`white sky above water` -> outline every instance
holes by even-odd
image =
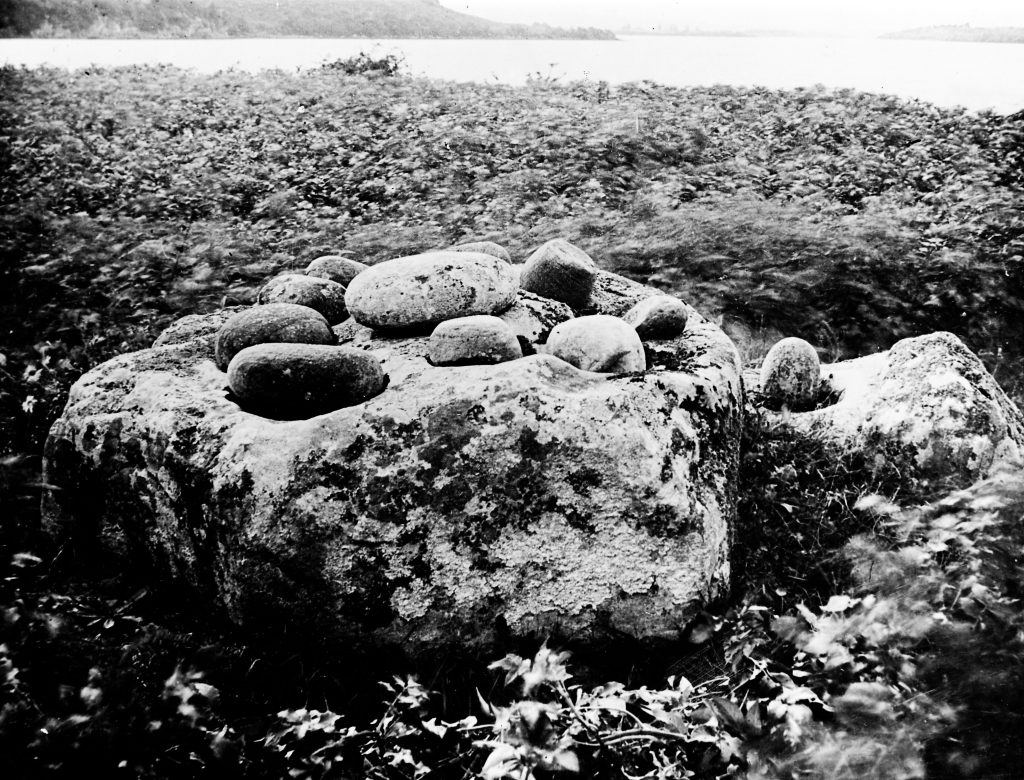
[[[856,0],[848,3],[830,0],[620,0],[440,0],[445,7],[495,20],[520,23],[541,22],[563,26],[590,26],[618,29],[630,25],[634,28],[661,26],[663,32],[669,25],[703,31],[785,31],[839,35],[875,35],[912,27],[948,24],[970,24],[974,26],[1024,26],[1024,0]]]

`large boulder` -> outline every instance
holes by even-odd
[[[708,600],[722,595],[728,583],[730,534],[735,512],[742,395],[737,351],[721,330],[691,310],[684,334],[658,345],[658,368],[618,377],[584,372],[551,355],[538,354],[494,365],[430,366],[424,336],[393,337],[349,321],[334,329],[345,346],[366,350],[380,361],[389,380],[386,390],[365,402],[308,419],[280,421],[245,412],[229,398],[208,337],[123,355],[92,370],[77,382],[46,444],[46,526],[89,559],[138,570],[157,587],[171,587],[204,608],[218,606],[244,627],[287,625],[289,637],[315,636],[360,647],[393,643],[412,650],[455,642],[480,647],[511,636],[675,638]],[[593,299],[604,314],[620,314],[655,291],[601,271]]]
[[[906,475],[963,487],[1008,465],[1021,466],[1024,452],[1024,417],[987,371],[981,361],[953,334],[941,332],[899,341],[886,352],[821,367],[821,377],[834,402],[810,411],[780,414],[780,423],[789,427],[794,435],[814,440],[841,457],[852,456],[881,470],[895,468]]]

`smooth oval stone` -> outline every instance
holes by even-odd
[[[356,275],[367,269],[370,266],[340,255],[323,255],[310,262],[305,271],[305,275],[331,280],[346,287]]]
[[[243,408],[275,419],[292,419],[310,416],[358,404],[380,393],[385,385],[385,378],[379,360],[368,352],[350,347],[306,344],[265,343],[245,348],[235,355],[228,366],[228,384]]]
[[[447,251],[466,252],[478,252],[492,255],[507,262],[511,262],[511,255],[505,248],[495,242],[487,241],[461,243],[452,247]]]
[[[540,246],[527,260],[520,272],[520,286],[524,289],[544,297],[564,302],[575,309],[583,308],[589,301],[597,274],[596,264],[584,251],[562,239],[553,239]]]
[[[797,409],[813,405],[817,398],[820,388],[821,374],[819,358],[813,346],[803,339],[790,337],[779,341],[770,349],[763,362],[760,373],[761,393],[771,400]]]
[[[299,274],[290,273],[280,275],[267,282],[257,295],[257,304],[280,303],[291,303],[310,307],[321,313],[331,325],[341,322],[348,316],[345,303],[345,287],[332,280]]]
[[[634,328],[620,318],[607,315],[590,315],[566,321],[553,328],[546,343],[545,352],[561,359],[582,370],[604,373],[624,373],[646,370],[646,358],[642,341]]]
[[[685,329],[688,318],[688,310],[685,304],[675,297],[664,295],[650,297],[639,302],[623,315],[623,320],[634,327],[642,339],[670,339],[679,336]]]
[[[516,286],[511,265],[491,255],[482,253],[442,251],[399,258],[373,265],[353,279],[348,288],[345,298],[349,312],[356,321],[371,328],[383,330],[401,330],[433,325],[446,320],[478,314],[498,314],[510,307],[516,297]]]
[[[307,306],[288,303],[272,303],[250,308],[235,314],[224,323],[217,333],[215,348],[215,362],[222,371],[226,371],[231,359],[242,349],[262,343],[285,343],[334,344],[336,339],[329,323],[321,313]]]
[[[486,364],[499,363],[523,357],[523,352],[516,334],[506,322],[492,315],[474,315],[445,321],[437,325],[430,337],[428,347],[429,361],[435,365]]]

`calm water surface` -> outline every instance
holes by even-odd
[[[46,65],[75,68],[98,65],[165,63],[210,72],[228,68],[255,70],[268,68],[303,69],[365,51],[377,55],[400,53],[413,74],[442,79],[517,84],[532,76],[556,76],[564,80],[604,80],[613,84],[647,79],[672,86],[728,85],[785,88],[818,84],[891,94],[975,110],[991,109],[1007,114],[1024,108],[1024,45],[838,38],[779,38],[624,36],[618,41],[541,41],[298,39],[161,40],[0,39],[0,62],[31,67]]]

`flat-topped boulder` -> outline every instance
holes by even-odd
[[[46,526],[98,566],[130,568],[202,609],[220,609],[240,625],[260,629],[284,625],[297,642],[310,635],[358,647],[392,644],[412,650],[456,642],[477,647],[531,634],[578,639],[677,638],[693,615],[728,588],[730,535],[735,513],[742,402],[737,350],[719,328],[691,310],[684,333],[657,346],[649,370],[616,376],[584,372],[551,355],[537,354],[493,365],[433,366],[426,360],[428,336],[386,333],[348,321],[334,329],[342,346],[372,356],[387,377],[387,388],[365,401],[310,418],[282,421],[251,413],[232,400],[208,335],[121,356],[91,370],[77,382],[46,446]],[[656,291],[599,271],[594,300],[600,314],[620,314]]]
[[[798,436],[810,438],[832,450],[839,457],[854,455],[858,460],[882,468],[895,466],[906,474],[963,487],[1004,467],[1024,467],[1024,415],[1007,397],[978,358],[953,334],[941,332],[899,341],[889,351],[820,367],[824,405],[817,409],[779,415],[780,422]]]

